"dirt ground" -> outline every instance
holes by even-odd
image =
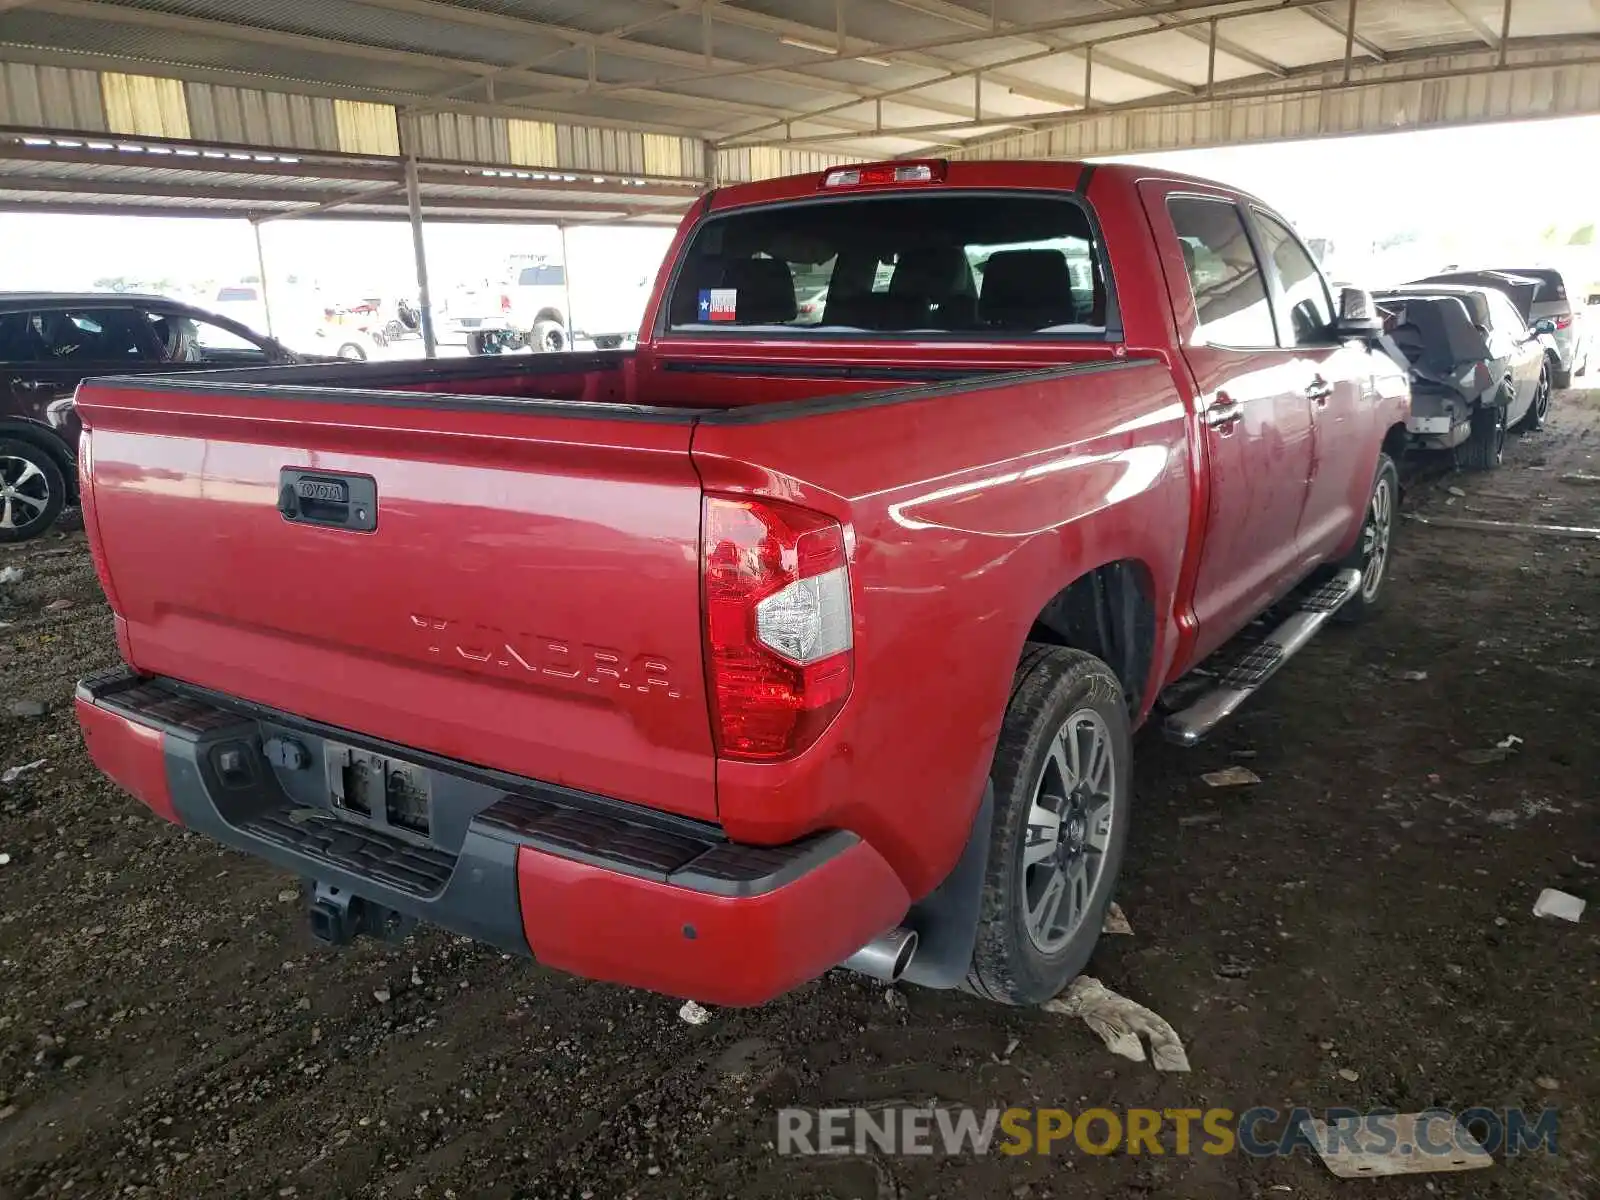
[[[1112,1056],[1073,1018],[991,1007],[959,994],[897,991],[837,972],[757,1011],[718,1011],[700,1028],[679,1020],[677,1001],[569,979],[432,930],[396,947],[319,948],[305,930],[294,879],[162,823],[104,781],[85,757],[68,701],[76,677],[115,661],[111,624],[79,532],[0,551],[25,576],[0,590],[0,768],[45,760],[0,792],[0,966],[0,1196],[787,1197],[1389,1197],[1414,1195],[1578,1200],[1600,1196],[1600,822],[1600,543],[1455,530],[1406,522],[1384,615],[1371,627],[1325,633],[1206,748],[1183,752],[1141,735],[1135,828],[1121,898],[1136,935],[1105,940],[1091,971],[1170,1019],[1187,1044],[1193,1073],[1168,1076]],[[1165,1156],[791,1159],[774,1153],[776,1108],[890,1103],[1136,1107],[1558,1107],[1559,1154],[1502,1158],[1489,1170],[1417,1180],[1336,1181],[1317,1161]],[[1573,470],[1600,474],[1600,393],[1560,395],[1550,429],[1514,442],[1506,468],[1486,478],[1412,466],[1408,513],[1600,525],[1600,488],[1563,481]],[[1548,885],[1589,899],[1580,925],[1533,918],[1532,901]],[[1241,760],[1262,777],[1258,787],[1213,791],[1198,776]],[[1523,741],[1505,762],[1474,756],[1512,734]],[[47,702],[47,716],[6,715],[28,699]]]

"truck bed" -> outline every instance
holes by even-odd
[[[883,692],[928,630],[962,627],[972,595],[956,610],[936,587],[956,544],[975,572],[993,554],[1046,600],[1070,544],[1032,525],[1040,512],[1095,513],[1108,496],[1145,514],[1131,520],[1135,536],[1164,544],[1163,522],[1187,520],[1183,420],[1170,375],[1156,359],[1107,357],[1028,370],[1000,361],[904,368],[837,362],[641,363],[619,352],[399,364],[326,364],[89,381],[78,394],[85,427],[85,510],[127,664],[138,670],[451,759],[719,824],[744,841],[781,843],[814,829],[863,822],[891,852],[914,841],[893,804],[868,802],[888,781],[856,779],[852,745],[911,723],[930,738],[962,738],[927,760],[929,787],[957,760],[970,775],[994,730],[925,696],[842,717],[826,748],[777,768],[717,760],[704,661],[700,554],[704,495],[767,494],[836,518],[857,535],[857,622],[877,622],[855,674]],[[321,479],[376,489],[370,530],[284,517],[282,488]],[[1067,409],[1089,413],[1070,450],[1034,433]],[[810,778],[804,807],[772,799],[772,773]],[[1013,660],[1025,627],[970,628]],[[899,578],[908,554],[935,571],[909,592]],[[997,666],[992,691],[970,703],[997,713],[1008,674]],[[1134,445],[1127,423],[1162,414]],[[936,872],[931,858],[905,866],[912,880]],[[1176,571],[1175,553],[1151,548],[1151,558]],[[963,797],[977,794],[977,776],[952,786]]]

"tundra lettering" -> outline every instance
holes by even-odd
[[[530,673],[562,681],[579,681],[591,685],[609,686],[646,695],[658,694],[677,701],[683,694],[670,683],[671,665],[663,656],[646,652],[635,655],[624,669],[620,652],[603,646],[583,645],[576,653],[566,640],[536,634],[512,635],[503,630],[477,625],[467,627],[475,638],[471,643],[442,638],[455,622],[442,618],[412,613],[410,624],[431,634],[426,650],[433,655],[446,655],[451,649],[464,662]]]

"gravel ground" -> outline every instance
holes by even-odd
[[[1075,1019],[987,1006],[963,995],[895,991],[837,972],[757,1011],[718,1011],[700,1028],[680,1021],[677,1001],[567,978],[430,929],[397,946],[317,947],[305,930],[294,879],[159,821],[103,780],[85,757],[69,705],[74,679],[115,660],[111,623],[79,532],[0,550],[23,579],[0,587],[0,769],[45,760],[0,791],[0,1013],[0,1196],[770,1197],[1275,1197],[1393,1196],[1591,1198],[1600,1195],[1599,876],[1599,544],[1408,525],[1403,529],[1386,614],[1366,629],[1326,633],[1206,748],[1183,753],[1141,736],[1136,826],[1121,896],[1136,935],[1104,942],[1093,973],[1169,1018],[1187,1043],[1193,1073],[1167,1077],[1109,1055]],[[1408,1181],[1336,1181],[1315,1161],[1165,1156],[793,1159],[773,1153],[777,1107],[898,1103],[1134,1107],[1556,1105],[1561,1153],[1503,1158],[1485,1172]],[[1569,471],[1600,472],[1600,394],[1562,394],[1551,429],[1515,442],[1506,469],[1487,477],[1414,470],[1410,513],[1600,525],[1600,488],[1562,480]],[[1532,918],[1530,905],[1546,885],[1590,899],[1580,925]],[[1200,774],[1242,760],[1263,778],[1254,788],[1210,790]],[[1524,741],[1504,762],[1479,754],[1513,733]]]

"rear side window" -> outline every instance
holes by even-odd
[[[1105,338],[1111,298],[1101,254],[1085,209],[1073,199],[1024,195],[905,195],[901,194],[759,208],[708,219],[696,233],[677,276],[668,304],[668,327],[674,331],[755,331],[840,336],[902,332],[1024,336],[1037,334]]]
[[[0,313],[0,362],[22,363],[39,361],[44,355],[44,348],[33,335],[31,314],[23,312]]]
[[[60,363],[133,361],[153,357],[132,312],[126,309],[95,309],[40,310],[27,314],[23,334],[29,361]]]
[[[1296,346],[1303,346],[1329,343],[1333,314],[1332,302],[1322,276],[1311,257],[1291,231],[1281,222],[1261,210],[1255,210],[1262,237],[1263,250],[1283,296]]]
[[[1526,324],[1516,307],[1504,293],[1490,289],[1485,293],[1493,326],[1496,330],[1520,336],[1527,332]]]
[[[1198,335],[1205,343],[1230,348],[1276,348],[1278,342],[1266,286],[1238,208],[1229,201],[1174,196],[1168,200],[1169,213],[1181,247],[1198,317]]]

